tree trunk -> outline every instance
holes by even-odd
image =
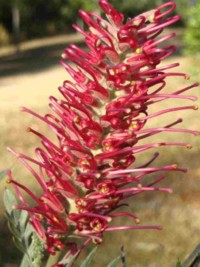
[[[12,9],[12,22],[13,32],[13,36],[14,44],[16,45],[17,51],[19,51],[20,35],[20,12],[18,4],[16,0],[13,2]]]

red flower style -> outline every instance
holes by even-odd
[[[83,240],[81,250],[88,242],[101,243],[104,232],[128,229],[160,229],[160,226],[144,226],[138,225],[140,221],[136,215],[129,212],[116,211],[124,205],[124,200],[146,191],[162,191],[171,192],[171,188],[160,188],[155,185],[165,177],[160,174],[153,182],[145,183],[144,179],[148,174],[152,174],[162,171],[187,171],[183,168],[179,168],[175,165],[151,167],[151,163],[159,156],[157,152],[145,165],[137,167],[137,153],[161,146],[179,146],[190,148],[187,143],[177,142],[167,142],[144,144],[138,144],[141,140],[163,132],[177,132],[190,133],[196,135],[197,131],[173,128],[183,120],[179,119],[170,124],[155,128],[146,128],[145,125],[148,120],[165,114],[189,109],[196,110],[197,106],[172,107],[149,114],[148,107],[158,102],[173,98],[189,100],[195,100],[195,97],[182,94],[199,84],[195,83],[170,94],[162,93],[167,78],[181,76],[185,79],[189,78],[187,74],[169,71],[179,63],[163,66],[159,66],[162,60],[174,53],[175,47],[171,45],[163,47],[163,43],[176,35],[173,34],[158,38],[163,29],[179,20],[179,15],[170,16],[176,6],[174,2],[168,2],[155,9],[140,15],[124,23],[124,16],[112,7],[106,0],[100,0],[99,3],[108,20],[104,19],[95,13],[80,11],[80,16],[88,26],[87,32],[75,25],[75,29],[85,36],[85,40],[88,50],[82,50],[74,44],[65,49],[62,63],[72,78],[72,81],[64,81],[63,85],[58,88],[64,98],[60,100],[50,96],[50,106],[53,112],[43,117],[25,107],[21,109],[35,116],[47,124],[57,137],[58,142],[54,143],[46,137],[33,129],[27,129],[39,137],[44,148],[35,148],[36,160],[23,154],[16,153],[13,149],[9,149],[29,170],[40,185],[43,191],[42,195],[38,197],[29,189],[15,180],[9,171],[9,182],[13,183],[22,205],[15,208],[27,210],[29,214],[31,223],[40,237],[45,240],[47,249],[52,254],[66,246],[71,248],[69,255],[79,249],[76,245],[69,242],[67,238],[78,236]],[[109,224],[115,217],[131,216],[135,221],[136,225],[114,227]],[[31,207],[26,203],[21,190],[29,194],[35,202],[35,206]],[[37,172],[32,165],[39,167]],[[73,63],[73,67],[68,62]]]

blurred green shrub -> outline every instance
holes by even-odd
[[[53,0],[49,1],[39,0],[30,1],[24,0],[0,0],[0,22],[11,36],[13,32],[12,13],[14,6],[17,6],[20,14],[20,39],[23,40],[42,37],[45,36],[73,31],[70,24],[77,23],[81,26],[78,14],[78,9],[83,9],[89,11],[95,10],[97,12],[102,12],[98,6],[98,0]],[[164,4],[170,0],[156,0],[152,1],[148,0],[128,0],[124,1],[120,0],[109,0],[109,2],[115,6],[119,10],[125,14],[125,17],[133,17],[148,9],[152,9],[159,5]],[[185,18],[184,12],[188,9],[189,2],[195,0],[174,0],[177,5],[177,12],[181,14],[183,19]],[[183,21],[181,21],[175,25],[180,26]]]
[[[188,54],[195,54],[200,52],[200,2],[198,1],[195,2],[197,3],[193,5],[187,10],[186,15],[186,27],[184,32],[184,36],[183,40],[185,45],[185,52]]]
[[[10,37],[8,32],[2,24],[0,24],[0,47],[4,46],[8,44],[9,44],[10,40]]]

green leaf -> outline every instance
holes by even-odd
[[[20,239],[14,237],[13,240],[15,245],[18,249],[19,250],[23,253],[26,253],[26,249],[23,245],[21,241],[22,240],[18,240]]]
[[[0,180],[4,178],[7,174],[7,171],[10,169],[6,169],[0,172]]]
[[[79,253],[79,251],[72,256],[69,257],[71,258],[69,258],[65,260],[65,259],[60,261],[59,263],[62,264],[67,267],[72,267],[73,264],[75,260]]]
[[[20,238],[20,234],[19,230],[13,222],[14,221],[10,218],[9,217],[8,227],[10,231],[13,235],[15,237],[19,239]]]
[[[183,267],[183,266],[179,260],[178,261],[176,265],[176,267]]]
[[[18,205],[15,195],[10,190],[6,188],[4,191],[3,199],[7,214],[8,219],[13,226],[12,229],[15,225],[16,228],[18,226],[19,222],[20,211],[15,209],[13,209],[13,205],[14,207],[17,203]]]
[[[27,228],[28,216],[28,212],[24,210],[23,209],[20,213],[19,222],[20,230],[22,233],[25,232],[26,226]]]
[[[81,267],[90,267],[90,265],[94,256],[95,253],[97,249],[97,245],[89,254],[85,260],[82,264]]]
[[[30,267],[31,265],[30,264],[30,260],[28,256],[26,255],[28,254],[24,254],[23,258],[21,262],[20,267]]]
[[[116,267],[118,262],[121,260],[121,257],[119,256],[115,259],[110,263],[109,263],[107,267]]]
[[[16,226],[17,225],[19,224],[20,211],[15,209],[13,209],[12,216],[13,220]]]
[[[31,224],[29,223],[27,223],[26,230],[25,230],[23,238],[24,238],[25,246],[28,247],[30,242],[30,238],[34,231],[33,232],[33,228]]]
[[[44,254],[44,247],[42,243],[38,238],[34,237],[34,233],[32,225],[29,222],[29,215],[27,211],[23,210],[16,210],[12,208],[18,203],[15,197],[15,196],[10,190],[6,189],[5,188],[3,199],[4,197],[4,202],[7,213],[9,229],[13,235],[13,240],[16,246],[24,255],[20,267],[39,267],[39,263],[42,259]]]
[[[8,214],[8,215],[12,215],[13,211],[13,206],[17,204],[17,201],[14,195],[10,190],[6,188],[4,192],[3,199],[6,210]]]

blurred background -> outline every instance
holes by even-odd
[[[57,87],[62,84],[63,80],[69,79],[68,75],[59,63],[62,52],[69,43],[77,43],[83,47],[83,37],[73,31],[71,24],[83,25],[78,16],[78,9],[100,12],[96,0],[53,0],[49,1],[39,0],[30,1],[24,0],[0,0],[0,127],[1,131],[0,144],[0,170],[13,166],[15,178],[38,191],[31,177],[26,171],[6,149],[7,145],[18,151],[32,156],[35,147],[40,145],[38,139],[25,131],[28,126],[47,134],[48,129],[34,118],[19,111],[19,106],[26,106],[43,115],[48,111],[48,95],[58,96]],[[170,195],[163,193],[148,193],[135,197],[130,203],[130,207],[141,219],[143,225],[163,225],[162,232],[152,231],[121,232],[106,235],[104,244],[100,246],[94,263],[94,267],[104,267],[110,260],[118,255],[120,247],[124,245],[127,255],[127,266],[145,267],[175,266],[178,259],[184,260],[200,241],[200,142],[199,137],[180,134],[161,134],[160,141],[180,140],[193,144],[193,149],[189,151],[179,148],[160,149],[161,155],[156,165],[176,163],[189,169],[188,174],[168,174],[167,179],[160,184],[164,186],[171,186],[174,190],[174,194]],[[191,81],[184,81],[178,78],[169,80],[166,93],[180,89],[194,81],[200,81],[200,58],[199,54],[200,40],[200,0],[176,0],[178,13],[183,17],[172,29],[168,29],[166,33],[174,31],[178,36],[170,42],[177,46],[177,51],[172,58],[166,60],[165,64],[179,62],[180,66],[177,70],[191,74]],[[14,267],[19,266],[19,261],[22,255],[13,245],[12,237],[8,229],[1,196],[0,201],[0,267]],[[127,17],[131,17],[168,1],[160,0],[151,1],[147,0],[128,0],[124,1],[118,0],[109,1]],[[184,111],[177,115],[184,118],[183,127],[200,130],[199,120],[200,115],[199,111]],[[171,101],[157,105],[152,112],[172,106],[184,105],[184,101]],[[163,116],[161,121],[154,119],[149,122],[149,127],[153,127],[164,122],[174,121],[168,116]],[[141,155],[141,162],[146,162],[144,161],[156,151],[152,151]],[[0,193],[2,197],[6,184],[4,178],[0,182]],[[195,88],[188,94],[200,96],[199,89]],[[130,225],[132,220],[126,219],[125,224]]]

